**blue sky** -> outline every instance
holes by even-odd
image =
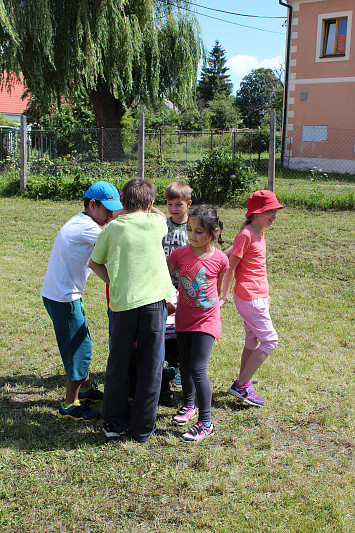
[[[198,14],[198,18],[202,31],[202,36],[207,52],[211,51],[217,39],[225,51],[231,80],[234,86],[233,95],[238,89],[242,78],[253,69],[260,68],[276,68],[284,63],[285,53],[286,31],[285,21],[287,17],[287,8],[278,4],[278,0],[197,0],[195,10]],[[211,9],[265,17],[283,17],[281,18],[256,18],[236,16],[221,12],[211,10]]]

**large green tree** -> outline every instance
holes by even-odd
[[[202,49],[197,20],[191,12],[181,9],[192,3],[183,0],[63,0],[0,0],[0,71],[23,73],[29,90],[43,107],[72,98],[78,93],[87,92],[92,100],[97,127],[120,129],[123,115],[135,100],[154,103],[165,96],[177,105],[186,103],[192,99],[196,85],[197,71]],[[115,155],[123,154],[120,136],[114,141],[116,146]],[[107,139],[111,144],[114,139]]]
[[[229,69],[225,66],[226,62],[225,52],[218,40],[216,40],[213,48],[209,54],[206,65],[202,68],[201,76],[197,88],[197,96],[206,103],[211,100],[217,97],[226,97],[232,94],[233,83],[230,81],[230,77],[227,73]]]
[[[236,105],[239,110],[245,126],[249,128],[256,128],[261,126],[264,119],[271,107],[276,108],[281,108],[282,104],[283,84],[272,69],[259,68],[251,71],[248,75],[243,78],[240,88],[236,96]]]
[[[234,104],[234,97],[232,96],[226,97],[220,96],[209,102],[209,106],[208,108],[211,114],[211,127],[216,129],[227,130],[233,128],[237,128],[240,121],[238,116],[238,112]]]

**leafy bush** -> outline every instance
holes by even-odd
[[[20,192],[20,175],[19,170],[13,169],[8,171],[1,173],[0,186],[0,197],[10,197],[18,195]]]
[[[196,162],[193,168],[189,173],[189,183],[193,190],[194,201],[199,202],[216,203],[214,204],[232,203],[240,197],[245,191],[249,191],[257,183],[256,174],[247,168],[240,155],[233,156],[227,148],[219,148],[210,153],[204,155],[202,159]]]
[[[70,200],[81,200],[87,189],[95,182],[101,180],[105,180],[115,185],[118,190],[121,190],[123,186],[127,181],[136,176],[135,168],[128,165],[119,170],[116,167],[114,173],[112,164],[104,173],[105,164],[100,164],[101,173],[97,171],[89,165],[85,168],[78,168],[74,173],[68,174],[61,171],[53,175],[34,173],[28,174],[26,189],[24,193],[20,194],[20,172],[13,170],[13,171],[1,174],[0,185],[0,197],[10,197],[22,195],[24,197],[36,200],[50,199],[55,201]],[[168,179],[159,177],[156,172],[152,172],[150,177],[145,176],[156,185],[157,191],[155,204],[165,204],[165,190],[167,186],[174,178]]]

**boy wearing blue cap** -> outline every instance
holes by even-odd
[[[97,388],[95,384],[90,383],[88,372],[92,353],[92,346],[83,306],[82,293],[91,270],[88,265],[92,251],[102,227],[115,217],[114,211],[122,210],[119,194],[116,188],[108,182],[100,181],[93,184],[84,195],[84,211],[72,217],[60,230],[55,240],[50,256],[46,273],[41,291],[44,305],[53,323],[58,346],[67,377],[65,401],[60,403],[58,416],[62,418],[70,418],[76,420],[88,420],[100,417],[98,410],[89,409],[84,403],[89,400],[95,402],[102,400],[103,394]]]

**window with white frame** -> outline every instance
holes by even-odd
[[[322,14],[318,15],[317,41],[316,62],[339,61],[348,60],[350,55],[350,45],[352,18],[352,11],[345,12],[341,12]]]

